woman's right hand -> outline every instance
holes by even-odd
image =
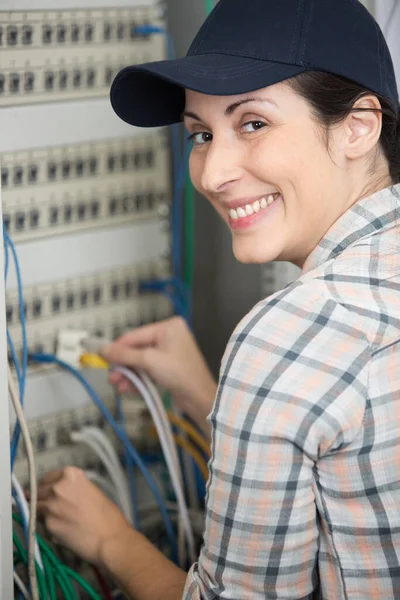
[[[179,317],[174,317],[166,320],[134,329],[102,349],[102,355],[111,363],[122,365],[130,368],[143,370],[159,385],[167,389],[172,393],[176,405],[193,419],[204,429],[205,419],[212,407],[216,391],[216,383],[194,338],[185,321]],[[118,373],[111,373],[110,378],[111,383],[115,385],[121,394],[130,390],[130,384]]]

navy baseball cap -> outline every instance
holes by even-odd
[[[111,88],[111,103],[116,113],[129,124],[142,127],[166,126],[181,121],[185,105],[185,88],[210,95],[227,96],[251,92],[285,80],[307,71],[323,71],[347,78],[388,99],[397,111],[399,99],[394,68],[389,49],[377,22],[358,0],[220,0],[200,29],[185,57],[125,67],[116,77]]]

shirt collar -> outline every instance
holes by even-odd
[[[399,184],[380,191],[357,202],[335,222],[308,257],[302,269],[302,275],[341,254],[347,248],[362,238],[392,225],[395,220],[400,218],[400,184]]]

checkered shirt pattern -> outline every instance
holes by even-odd
[[[198,562],[190,570],[183,598],[187,600],[312,600],[400,600],[400,185],[385,189],[356,203],[334,224],[308,258],[298,279],[281,291],[260,302],[240,323],[230,339],[222,361],[218,392],[210,418],[212,426],[212,458],[209,465],[204,542]]]

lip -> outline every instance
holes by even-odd
[[[266,198],[271,195],[276,195],[280,192],[270,192],[256,197],[246,198],[239,199],[223,205],[228,210],[246,206],[248,204],[252,204],[258,200],[259,201],[260,201],[264,198]]]
[[[241,231],[252,227],[257,224],[262,220],[271,217],[279,206],[283,201],[281,194],[273,203],[265,209],[261,210],[259,213],[255,213],[252,215],[238,219],[231,219],[229,216],[229,225],[232,230]],[[265,196],[261,196],[262,199]]]

